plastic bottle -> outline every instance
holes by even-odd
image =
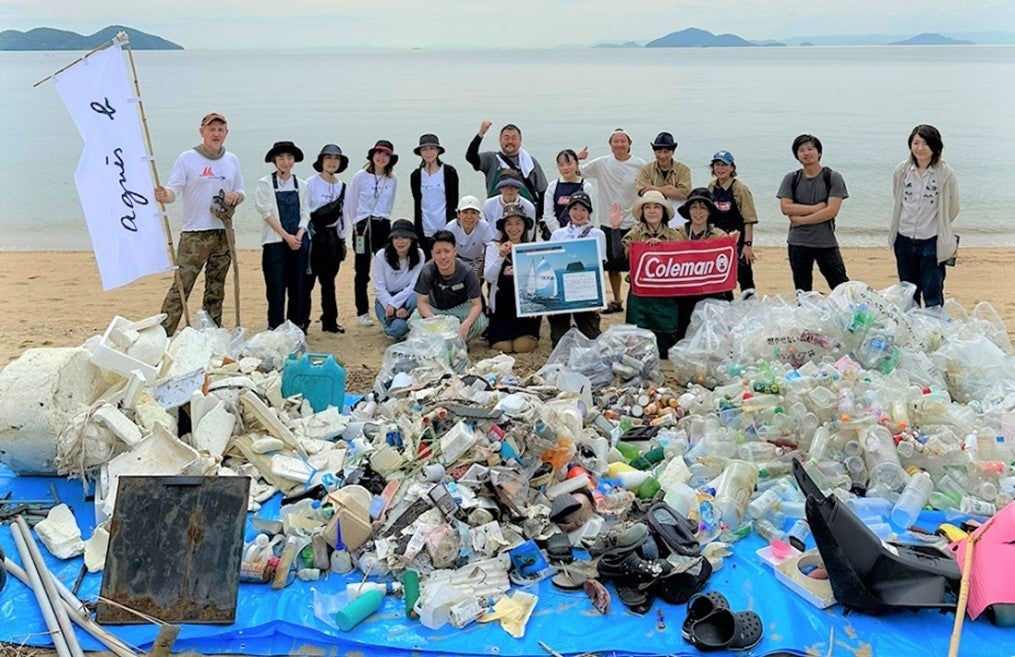
[[[753,499],[747,506],[747,515],[754,519],[762,518],[770,512],[778,508],[781,503],[781,499],[777,493],[771,489],[762,493]]]
[[[397,594],[401,592],[403,585],[399,582],[372,582],[368,581],[351,583],[346,585],[345,590],[350,600],[359,597],[370,591],[378,591],[384,594]]]
[[[934,487],[930,475],[925,472],[920,472],[910,478],[891,513],[891,520],[899,528],[906,529],[915,522],[921,510],[927,503]]]
[[[272,585],[272,589],[281,589],[286,585],[291,567],[298,551],[298,541],[296,537],[289,537],[283,550],[280,559]]]
[[[770,542],[776,540],[786,541],[788,537],[786,533],[765,518],[753,521],[752,525],[755,532],[762,538]]]
[[[996,508],[994,504],[969,496],[964,496],[960,503],[960,509],[962,513],[981,516],[993,516],[996,512]]]
[[[796,521],[787,533],[789,543],[798,550],[805,551],[805,545],[806,541],[811,535],[811,531],[807,521],[801,518]]]
[[[335,621],[341,631],[350,631],[365,619],[377,611],[383,603],[384,595],[381,591],[371,590],[358,597],[348,605],[335,614]]]
[[[245,563],[259,563],[265,561],[270,554],[269,546],[270,540],[268,536],[264,534],[258,534],[252,542],[247,547],[244,553],[242,561]]]
[[[757,476],[757,471],[754,465],[748,462],[740,460],[730,460],[723,471],[716,487],[716,493],[714,503],[715,509],[719,511],[721,519],[731,531],[739,527],[743,520],[745,511],[755,487]]]

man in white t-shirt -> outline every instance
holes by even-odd
[[[477,274],[477,278],[481,278],[485,259],[486,244],[493,240],[496,235],[497,229],[482,217],[482,206],[477,196],[467,195],[461,198],[457,208],[457,218],[447,224],[446,230],[452,233],[455,238],[456,252],[458,259],[465,261]]]
[[[646,161],[631,155],[631,138],[623,129],[616,129],[609,138],[611,154],[598,157],[581,165],[583,177],[595,179],[597,187],[597,207],[607,210],[601,213],[600,224],[606,236],[607,248],[605,269],[608,274],[613,300],[603,312],[608,314],[623,310],[621,293],[622,273],[630,269],[622,244],[623,236],[636,224],[631,211],[638,197],[635,181]],[[610,222],[610,210],[618,205],[624,219],[618,228],[613,228]],[[578,153],[579,160],[583,160],[589,155],[586,147]]]
[[[202,119],[199,131],[203,142],[183,153],[177,158],[167,183],[155,190],[156,201],[165,204],[173,203],[178,195],[183,194],[183,224],[177,250],[177,264],[184,297],[188,297],[201,270],[205,268],[205,285],[203,306],[215,324],[221,326],[225,282],[231,261],[224,222],[211,211],[216,196],[220,196],[220,204],[231,210],[244,200],[244,184],[237,157],[225,150],[224,143],[228,134],[227,121],[221,113],[210,113]],[[175,279],[163,302],[161,311],[167,315],[163,325],[170,336],[176,331],[183,309],[177,283]]]

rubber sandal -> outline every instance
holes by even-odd
[[[653,597],[649,592],[641,590],[636,584],[629,582],[616,582],[615,584],[618,596],[623,604],[631,611],[639,615],[643,615],[648,612],[654,601]]]
[[[716,609],[729,609],[729,604],[727,599],[720,593],[716,591],[712,591],[702,594],[696,594],[691,597],[687,603],[687,615],[682,626],[682,636],[685,641],[690,641],[690,630],[691,626],[711,613]]]
[[[603,314],[611,314],[621,312],[623,311],[623,307],[621,303],[614,301],[608,303],[607,308],[600,312]]]
[[[745,650],[755,646],[762,637],[763,627],[760,617],[753,611],[732,612],[728,609],[717,608],[705,617],[692,624],[690,628],[690,642],[700,650]]]
[[[588,579],[584,574],[572,571],[568,569],[563,569],[551,578],[551,582],[554,587],[563,591],[573,591],[582,590],[585,584]]]
[[[704,587],[713,571],[711,564],[706,558],[700,558],[699,564],[692,566],[686,570],[681,572],[674,571],[653,581],[651,585],[655,595],[672,604],[679,605],[687,602],[690,598]]]
[[[562,532],[556,532],[547,539],[545,549],[547,555],[551,563],[569,563],[574,561],[573,548],[567,535]]]

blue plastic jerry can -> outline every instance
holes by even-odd
[[[309,402],[314,412],[320,412],[333,405],[341,410],[344,405],[346,382],[346,370],[331,354],[321,354],[307,353],[300,356],[290,354],[283,370],[281,391],[285,398],[300,393]]]

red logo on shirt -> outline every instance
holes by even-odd
[[[210,166],[206,166],[203,170],[200,175],[200,177],[214,177],[215,174]]]

